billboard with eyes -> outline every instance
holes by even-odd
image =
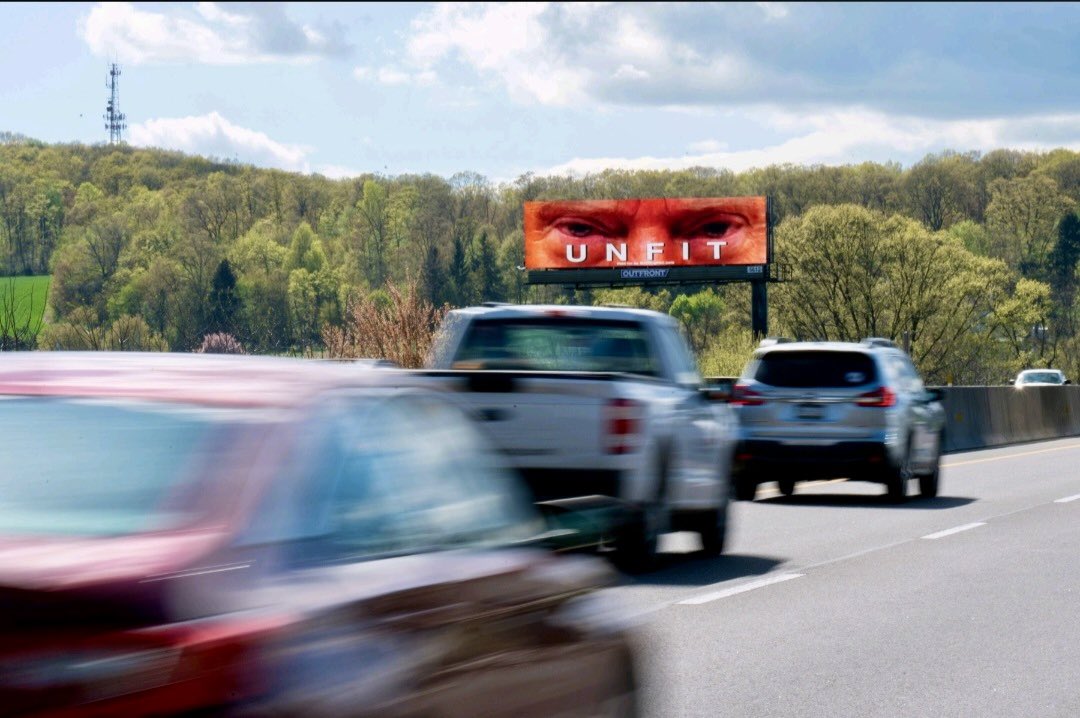
[[[524,209],[525,247],[525,265],[530,270],[614,269],[641,267],[742,267],[748,270],[768,264],[772,260],[768,226],[768,202],[766,197],[733,197],[729,198],[685,198],[527,202]]]

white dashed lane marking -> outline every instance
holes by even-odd
[[[937,539],[979,527],[985,525],[985,522],[976,522],[955,527],[927,535],[921,537],[924,539]]]
[[[1055,500],[1054,503],[1066,503],[1071,502],[1076,500],[1080,500],[1080,494],[1070,496],[1066,497]]]
[[[768,577],[730,588],[705,594],[677,602],[681,605],[697,605],[721,599],[774,584],[801,577],[805,574],[785,573]]]

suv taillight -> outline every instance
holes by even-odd
[[[754,391],[744,384],[738,383],[733,386],[729,404],[735,406],[760,406],[765,404],[765,400],[762,395]]]
[[[641,417],[643,406],[640,402],[634,400],[621,398],[610,400],[605,407],[606,443],[606,452],[612,454],[629,454],[637,448],[636,437],[641,428]]]
[[[861,395],[856,398],[855,402],[858,406],[885,408],[895,406],[897,399],[895,392],[887,387],[883,386],[875,390]]]

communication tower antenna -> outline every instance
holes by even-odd
[[[106,86],[109,91],[104,117],[105,121],[105,128],[109,133],[109,144],[117,144],[122,142],[122,132],[127,128],[126,121],[126,115],[120,111],[119,106],[118,76],[122,73],[117,63],[110,63]]]

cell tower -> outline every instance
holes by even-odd
[[[104,116],[105,122],[105,127],[109,132],[109,144],[116,144],[122,142],[122,133],[127,127],[125,121],[127,116],[119,111],[119,103],[118,78],[122,72],[116,63],[110,63],[106,86],[109,91],[109,95]]]

